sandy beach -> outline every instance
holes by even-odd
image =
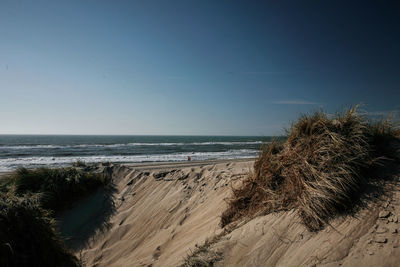
[[[218,225],[224,206],[224,199],[228,196],[231,182],[244,176],[251,168],[253,161],[245,160],[222,160],[209,162],[193,162],[162,164],[117,165],[113,167],[113,179],[116,190],[114,194],[115,210],[110,220],[111,227],[104,232],[90,239],[88,247],[78,252],[89,267],[95,265],[102,266],[146,266],[150,264],[161,266],[175,266],[183,262],[184,258],[196,244],[200,244],[221,230]],[[83,203],[61,220],[71,227],[71,222],[77,219],[82,209],[88,210],[86,204]],[[75,224],[78,235],[82,236],[82,229],[88,229],[94,218],[87,216],[86,221]],[[96,203],[102,203],[102,195],[97,195]],[[92,202],[93,198],[86,201]],[[94,212],[94,216],[99,213]]]
[[[230,197],[231,187],[237,185],[253,168],[254,160],[222,160],[220,161],[150,164],[115,165],[105,168],[112,169],[113,183],[115,187],[112,196],[114,203],[111,212],[102,193],[95,194],[74,209],[66,213],[60,220],[69,226],[70,244],[74,247],[76,255],[88,266],[180,266],[189,255],[206,242],[208,246],[198,255],[205,259],[215,258],[215,266],[354,266],[354,264],[368,266],[397,266],[400,253],[398,247],[400,243],[398,217],[400,213],[400,192],[395,192],[378,203],[371,204],[354,216],[342,217],[334,220],[331,226],[317,233],[310,232],[302,225],[295,211],[279,212],[244,221],[226,230],[220,228],[220,217],[226,206],[226,198]],[[78,239],[93,230],[97,215],[106,213],[110,214],[109,223],[95,234],[86,240]]]

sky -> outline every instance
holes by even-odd
[[[208,0],[112,1],[95,0],[41,1],[0,0],[0,134],[78,134],[225,135],[278,135],[302,114],[322,109],[330,114],[356,104],[362,104],[361,109],[373,116],[400,115],[400,1],[260,1]]]

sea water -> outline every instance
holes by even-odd
[[[271,141],[271,137],[238,136],[104,136],[52,135],[0,135],[0,172],[11,171],[21,167],[31,168],[43,166],[53,167],[69,165],[79,160],[89,163],[96,162],[121,162],[126,163],[133,162],[153,162],[186,161],[189,155],[192,160],[251,158],[256,157],[262,143]]]

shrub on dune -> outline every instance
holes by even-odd
[[[54,223],[47,211],[39,207],[35,198],[19,198],[12,195],[0,192],[0,266],[74,266],[80,266],[78,259],[69,251],[64,246],[61,240],[54,230]]]
[[[98,173],[89,173],[73,168],[64,168],[56,169],[42,168],[31,170],[20,168],[11,176],[11,184],[14,185],[15,194],[18,196],[22,196],[26,194],[38,194],[39,202],[41,207],[55,211],[58,211],[66,207],[76,200],[87,194],[92,192],[107,182],[104,176]]]
[[[54,221],[51,216],[53,212],[61,211],[84,196],[89,194],[108,182],[105,176],[101,173],[92,173],[74,168],[62,168],[56,169],[42,168],[30,170],[24,168],[20,168],[9,176],[1,180],[0,189],[0,266],[80,266],[79,261],[70,251],[66,249],[59,235],[54,228]]]
[[[370,170],[382,165],[388,160],[398,160],[399,132],[390,121],[382,121],[373,123],[357,113],[355,107],[348,111],[338,114],[331,118],[323,112],[317,112],[309,116],[303,116],[289,129],[286,142],[282,143],[272,142],[263,149],[255,163],[254,170],[239,188],[233,189],[233,197],[229,200],[228,208],[223,214],[221,220],[222,226],[243,217],[283,210],[297,209],[304,224],[311,230],[319,230],[332,218],[344,211],[352,208],[354,196],[358,194],[360,189],[372,178],[367,175]]]

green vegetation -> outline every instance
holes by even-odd
[[[47,211],[39,207],[36,197],[28,198],[19,198],[11,194],[0,192],[0,266],[80,266],[77,258],[65,248],[60,238],[54,229],[54,222]]]
[[[36,194],[39,200],[39,204],[42,208],[49,209],[53,211],[58,211],[67,207],[80,198],[94,191],[100,186],[105,184],[106,180],[102,174],[89,173],[73,168],[64,168],[56,169],[42,168],[31,170],[20,168],[11,177],[11,187],[17,196]]]
[[[59,235],[54,229],[54,221],[51,216],[55,212],[59,212],[70,206],[75,202],[108,182],[102,173],[90,173],[73,168],[64,168],[56,169],[42,168],[31,170],[21,168],[16,171],[6,178],[2,178],[0,185],[0,266],[79,266],[80,264],[76,257],[66,248]]]
[[[364,187],[380,177],[377,173],[382,175],[383,169],[388,163],[399,162],[400,131],[391,120],[373,122],[358,114],[355,107],[347,111],[331,117],[322,112],[317,112],[309,116],[303,115],[288,131],[285,143],[273,142],[264,147],[254,165],[254,172],[247,177],[239,188],[233,189],[233,197],[229,201],[227,210],[222,214],[220,225],[224,226],[239,219],[284,210],[296,209],[304,224],[309,230],[316,231],[324,227],[329,220],[340,214],[348,212],[354,208],[355,199],[360,198]]]

